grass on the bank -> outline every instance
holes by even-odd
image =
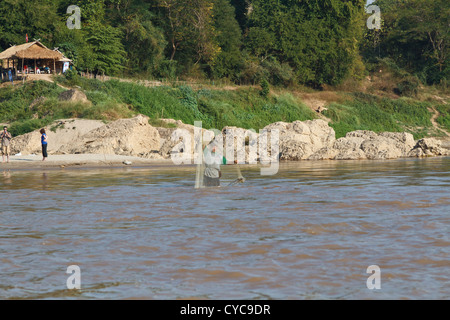
[[[436,110],[440,113],[440,115],[436,120],[437,123],[445,129],[450,132],[450,105],[448,104],[444,105],[440,105],[436,106]]]
[[[27,133],[51,124],[54,120],[69,118],[81,118],[101,120],[113,120],[121,118],[132,117],[135,113],[125,105],[117,102],[102,92],[88,92],[87,95],[92,104],[88,104],[76,102],[62,102],[58,100],[58,96],[65,90],[52,83],[41,81],[27,82],[23,85],[8,86],[0,89],[0,122],[10,123],[10,132],[15,136]]]
[[[279,121],[291,122],[297,120],[303,121],[317,118],[316,114],[302,102],[300,98],[286,90],[274,90],[275,93],[265,97],[259,88],[245,87],[227,90],[223,88],[194,90],[186,85],[173,87],[165,86],[149,88],[138,84],[114,80],[103,82],[99,80],[78,78],[73,81],[60,77],[56,80],[68,87],[78,85],[85,93],[92,104],[65,102],[58,101],[58,95],[65,90],[55,84],[41,81],[30,82],[23,85],[7,86],[0,89],[0,122],[11,123],[10,130],[15,136],[33,131],[49,124],[58,119],[71,118],[97,119],[106,121],[130,117],[139,113],[149,116],[151,124],[157,126],[162,124],[161,118],[172,118],[191,125],[196,121],[203,121],[203,127],[221,129],[226,126],[233,126],[258,130],[271,123]],[[416,139],[427,136],[431,127],[431,115],[428,109],[432,102],[423,102],[409,98],[392,99],[364,93],[353,93],[328,105],[324,115],[333,121],[329,124],[335,129],[337,138],[344,136],[348,132],[356,130],[371,130],[376,132],[389,131],[395,132],[410,131]],[[444,128],[450,129],[450,111],[447,105],[434,106],[442,114],[437,120]],[[41,97],[37,102],[31,109],[30,105]]]
[[[427,129],[432,128],[431,118],[431,114],[428,110],[430,103],[417,101],[409,98],[392,99],[379,97],[374,95],[359,93],[352,94],[352,99],[344,103],[331,103],[323,114],[332,120],[331,126],[335,129],[337,138],[342,137],[348,132],[356,130],[369,130],[377,132],[389,131],[392,132],[401,132],[408,131],[412,133],[416,139],[420,138],[427,134]]]
[[[120,82],[116,80],[103,82],[96,80],[90,80],[79,78],[76,82],[87,92],[104,92],[108,97],[112,97],[116,102],[128,105],[135,111],[155,119],[162,118],[172,118],[188,124],[194,124],[194,121],[203,121],[203,128],[215,128],[220,129],[226,126],[235,126],[258,130],[273,122],[280,121],[293,122],[291,121],[313,119],[317,116],[298,99],[287,93],[266,98],[260,94],[260,90],[256,88],[240,88],[235,90],[211,89],[201,89],[196,91],[185,85],[173,87],[165,86],[150,88],[129,82]]]

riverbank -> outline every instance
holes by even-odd
[[[47,126],[57,120],[73,118],[96,120],[107,122],[133,117],[140,113],[151,118],[152,125],[158,124],[162,118],[179,120],[186,124],[194,124],[194,121],[202,121],[204,128],[221,128],[229,126],[258,130],[278,121],[288,122],[321,119],[327,121],[335,131],[337,139],[343,137],[349,132],[357,130],[368,130],[376,132],[407,132],[412,134],[415,140],[428,137],[450,136],[450,97],[448,93],[433,87],[423,87],[415,98],[396,95],[393,88],[380,91],[375,80],[364,80],[359,87],[343,88],[329,88],[323,91],[302,87],[272,87],[266,97],[258,86],[219,86],[197,85],[186,83],[152,87],[147,87],[139,82],[103,81],[81,78],[74,82],[57,76],[54,83],[46,81],[31,81],[13,86],[0,87],[0,122],[8,124],[13,135],[18,136]]]
[[[10,162],[0,162],[0,171],[18,170],[65,169],[94,169],[117,168],[161,168],[180,167],[180,165],[175,165],[171,159],[147,159],[129,156],[93,154],[74,154],[72,155],[51,155],[46,161],[42,161],[42,157],[39,155],[17,156],[10,156]],[[312,160],[302,161],[307,167],[314,163],[319,163],[344,161],[346,163],[362,162],[367,163],[383,161],[404,160],[409,158],[400,158],[396,159],[376,160],[359,159],[361,160],[327,160],[316,161]],[[300,162],[298,161],[281,161],[286,164]],[[241,169],[247,166],[253,166],[245,164],[240,164]],[[449,157],[447,156],[442,156],[440,157],[435,157],[435,159]]]
[[[69,154],[65,155],[50,155],[46,161],[42,161],[42,155],[10,156],[10,162],[0,163],[0,170],[33,169],[53,169],[76,168],[99,168],[108,167],[112,168],[119,167],[147,167],[170,166],[174,165],[171,160],[157,159],[145,159],[137,157],[116,155],[94,154]]]
[[[38,130],[13,138],[11,144],[12,166],[27,167],[27,162],[39,167],[58,166],[118,166],[135,164],[147,166],[160,163],[173,164],[172,157],[179,152],[190,154],[193,160],[197,130],[194,126],[172,119],[161,119],[159,126],[151,126],[151,119],[143,115],[139,115],[133,118],[119,120],[107,123],[96,120],[71,119],[59,120],[45,128],[48,135],[49,146],[48,150],[50,157],[48,163],[40,161],[40,134]],[[226,127],[221,130],[224,135],[224,153],[234,149],[234,153],[243,151],[244,157],[234,158],[241,163],[259,163],[265,155],[264,150],[277,153],[280,160],[296,161],[303,160],[378,160],[417,157],[445,156],[450,154],[447,141],[430,138],[415,140],[412,134],[404,132],[377,132],[360,130],[347,133],[345,137],[337,138],[334,130],[325,120],[317,119],[312,121],[276,122],[264,128],[270,135],[274,134],[278,136],[278,148],[270,151],[266,135],[235,127]],[[203,138],[207,140],[206,134],[214,134],[208,130],[203,130]],[[277,157],[273,154],[272,161]]]
[[[128,162],[139,163],[144,165],[170,161],[171,154],[186,148],[190,139],[192,153],[195,129],[193,121],[201,121],[204,129],[217,128],[224,133],[233,131],[244,139],[245,163],[258,162],[264,136],[251,133],[253,128],[257,133],[260,129],[279,130],[279,159],[292,161],[307,160],[377,160],[416,157],[445,156],[449,154],[448,150],[450,133],[448,127],[450,117],[448,100],[437,96],[435,91],[424,91],[420,99],[389,96],[378,91],[338,92],[331,91],[299,92],[293,89],[273,88],[268,96],[262,97],[258,88],[238,87],[234,90],[223,88],[201,88],[194,90],[188,86],[148,88],[139,84],[114,81],[103,82],[81,79],[78,88],[66,90],[74,84],[63,80],[64,87],[59,82],[64,79],[58,78],[54,84],[37,81],[0,91],[0,119],[7,125],[14,138],[11,142],[11,154],[21,156],[40,155],[41,150],[39,129],[45,128],[48,136],[50,157],[77,155],[86,155],[86,159],[101,155],[99,160],[69,160],[68,165],[123,165]],[[180,129],[187,138],[182,145],[173,135]],[[17,160],[14,165],[22,165],[31,159]],[[51,164],[57,166],[66,166],[62,159]],[[104,155],[114,155],[109,161]],[[51,166],[45,162],[38,166]],[[130,160],[122,157],[135,157]]]

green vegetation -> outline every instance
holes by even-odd
[[[450,76],[450,65],[448,61],[448,43],[450,35],[448,28],[449,5],[447,0],[378,0],[374,2],[382,11],[382,25],[380,30],[366,28],[366,22],[370,15],[365,12],[366,0],[251,0],[75,0],[0,0],[0,51],[14,44],[24,43],[26,33],[30,39],[39,39],[50,48],[57,47],[69,58],[73,60],[76,70],[116,76],[150,79],[227,79],[237,84],[258,84],[264,79],[277,86],[305,85],[317,88],[326,85],[337,85],[349,79],[361,80],[370,72],[376,71],[380,59],[388,58],[409,75],[399,82],[398,89],[403,95],[414,95],[419,84],[447,84]],[[65,25],[69,16],[66,9],[71,5],[78,5],[81,11],[81,29],[70,29]]]
[[[448,105],[440,105],[436,107],[437,110],[440,114],[440,116],[436,119],[437,123],[447,130],[449,133],[450,131],[450,105],[446,104]]]
[[[188,124],[194,124],[194,121],[202,121],[205,128],[222,128],[226,126],[236,126],[258,130],[273,122],[280,121],[291,121],[312,119],[316,117],[315,113],[287,92],[278,96],[262,97],[259,89],[250,87],[235,88],[237,90],[201,89],[195,91],[189,86],[163,86],[150,88],[129,82],[122,82],[115,80],[103,82],[96,80],[90,80],[79,78],[76,83],[86,92],[88,98],[95,96],[103,96],[111,101],[128,106],[132,111],[146,115],[153,119],[164,118],[174,118]],[[103,100],[92,99],[94,104],[101,105]],[[65,85],[71,84],[65,81]]]
[[[374,72],[378,59],[388,58],[401,68],[418,79],[410,79],[413,83],[419,80],[423,84],[437,84],[448,81],[450,74],[450,64],[448,60],[448,45],[450,38],[449,25],[450,7],[447,0],[378,0],[373,3],[379,6],[381,11],[383,24],[381,30],[367,30],[365,34],[361,49],[361,54],[364,58],[366,69]]]
[[[19,135],[39,129],[59,119],[76,118],[81,118],[105,120],[111,120],[129,117],[134,114],[127,106],[107,97],[104,92],[95,91],[87,92],[87,96],[91,99],[92,104],[87,104],[71,102],[62,102],[58,100],[59,94],[65,90],[55,85],[57,84],[41,81],[29,82],[24,85],[8,86],[0,89],[0,122],[10,123],[10,131],[15,136]]]
[[[236,87],[229,89],[210,87],[194,90],[190,85],[147,87],[139,84],[114,80],[104,82],[99,80],[82,78],[76,77],[57,77],[57,82],[66,86],[73,86],[75,82],[86,94],[91,103],[69,102],[60,102],[57,97],[64,89],[55,84],[41,81],[29,82],[24,85],[6,86],[0,89],[0,122],[10,123],[11,131],[15,136],[41,128],[59,119],[78,118],[97,119],[107,121],[143,114],[149,116],[151,125],[171,128],[175,125],[165,123],[161,118],[172,118],[191,125],[196,121],[203,121],[203,128],[214,128],[221,129],[226,126],[233,126],[258,130],[271,123],[279,121],[291,122],[315,119],[319,116],[303,103],[294,91],[278,89],[263,95],[258,87]],[[329,102],[323,114],[331,120],[330,125],[335,129],[337,138],[344,136],[348,131],[363,130],[401,132],[406,131],[412,133],[416,139],[437,133],[432,127],[430,110],[434,107],[440,114],[436,121],[444,128],[450,129],[450,108],[446,105],[405,97],[394,99],[373,94],[359,93],[344,93],[329,95]],[[323,98],[327,98],[327,92],[322,93]],[[53,126],[54,131],[59,126]]]
[[[381,29],[368,29],[365,24],[370,15],[365,12],[366,0],[151,0],[0,0],[0,51],[14,44],[23,44],[27,33],[30,40],[39,39],[50,48],[58,47],[74,64],[74,69],[55,81],[67,87],[81,87],[91,104],[58,101],[58,96],[64,89],[54,84],[39,82],[0,87],[0,121],[11,124],[11,131],[16,135],[37,129],[57,119],[78,117],[108,121],[141,113],[149,116],[153,125],[165,125],[160,118],[173,118],[189,124],[202,120],[204,127],[217,128],[236,126],[258,130],[272,122],[313,119],[320,116],[300,100],[301,94],[317,93],[316,89],[340,94],[340,99],[325,99],[327,110],[322,114],[329,118],[339,137],[352,130],[395,131],[410,131],[417,137],[438,133],[432,127],[430,110],[434,108],[440,114],[435,121],[449,131],[449,110],[448,103],[450,67],[448,60],[448,20],[450,9],[447,0],[378,0],[373,3],[380,7],[382,15]],[[131,82],[90,80],[80,77],[80,72],[87,72],[129,79],[150,80],[159,79],[168,85],[157,87],[147,87]],[[66,26],[69,5],[78,5],[81,10],[81,29],[71,29]],[[227,83],[223,86],[199,85],[209,83]]]
[[[265,98],[260,95],[260,90],[253,88],[242,88],[230,91],[222,90],[201,89],[197,91],[188,86],[170,87],[166,86],[149,88],[137,84],[126,82],[120,82],[116,80],[103,82],[98,80],[76,79],[92,104],[59,101],[57,97],[64,90],[54,84],[40,81],[27,83],[23,86],[8,86],[0,89],[0,103],[4,106],[0,110],[0,121],[11,123],[11,131],[15,136],[38,129],[58,119],[79,118],[110,120],[129,117],[138,113],[150,116],[152,125],[163,125],[159,118],[170,118],[181,120],[185,123],[192,124],[196,121],[201,120],[205,128],[222,128],[226,126],[236,126],[258,130],[273,122],[280,121],[289,121],[313,119],[315,115],[311,110],[290,94],[286,93],[279,96]]]
[[[330,125],[335,129],[337,138],[345,136],[346,132],[357,130],[369,130],[377,132],[389,131],[392,132],[400,132],[407,131],[412,133],[416,139],[423,137],[427,132],[422,130],[432,128],[431,119],[431,114],[428,110],[431,104],[426,102],[422,102],[406,98],[397,99],[395,100],[367,94],[353,94],[352,99],[343,104],[333,103],[328,106],[324,114],[333,121]]]
[[[10,131],[13,135],[17,135],[38,129],[48,124],[49,120],[45,119],[33,118],[32,102],[41,97],[55,98],[61,90],[54,84],[49,84],[42,82],[31,83],[24,86],[8,86],[0,90],[0,118],[2,122],[11,123]]]
[[[82,118],[109,121],[141,114],[149,116],[151,126],[174,127],[160,119],[171,118],[190,124],[202,120],[204,128],[220,128],[232,126],[258,130],[277,121],[289,122],[327,117],[338,138],[353,130],[411,132],[416,139],[427,136],[445,134],[433,127],[431,110],[438,110],[436,121],[443,129],[450,131],[449,83],[450,67],[448,60],[448,20],[450,9],[447,0],[378,0],[374,2],[382,11],[382,25],[380,30],[366,28],[366,21],[370,15],[365,12],[366,0],[147,0],[0,0],[0,52],[13,44],[23,44],[27,33],[30,40],[39,39],[50,48],[58,47],[74,63],[74,68],[54,80],[60,85],[73,88],[80,87],[91,103],[59,101],[58,96],[65,90],[56,84],[39,81],[0,86],[0,122],[10,124],[10,131],[15,136],[36,130],[59,119]],[[68,5],[78,5],[81,9],[81,29],[70,29],[66,27]],[[103,81],[83,78],[80,74],[87,71],[99,75],[117,76],[128,80]],[[132,80],[162,80],[163,86],[148,87]],[[318,105],[326,107],[321,116],[315,112]],[[51,130],[58,130],[62,126],[52,125]]]

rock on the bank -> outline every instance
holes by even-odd
[[[295,121],[291,123],[279,122],[268,125],[264,129],[270,132],[275,129],[279,129],[280,155],[280,160],[302,160],[307,159],[316,152],[324,148],[330,147],[335,142],[335,133],[334,129],[330,127],[326,121],[319,119],[315,120],[301,121]]]
[[[59,120],[44,128],[48,137],[49,144],[48,145],[48,150],[49,154],[56,154],[60,148],[77,143],[81,137],[90,131],[105,125],[102,121],[83,119],[66,119],[64,120]],[[11,142],[11,148],[12,154],[20,153],[24,155],[37,154],[41,154],[41,135],[37,129],[35,131],[19,136],[13,138]]]
[[[29,133],[16,137],[11,140],[11,150],[12,154],[16,154],[20,153],[24,155],[39,153],[41,152],[41,145],[40,138],[41,140],[41,135],[38,130],[33,132]]]
[[[439,156],[443,156],[450,155],[450,150],[446,149],[442,147],[442,141],[432,138],[423,138],[425,139],[420,139],[414,147],[408,154],[409,157],[418,157]]]
[[[387,132],[379,133],[361,130],[348,133],[345,137],[336,140],[334,131],[327,122],[319,119],[311,121],[277,122],[264,127],[268,135],[255,133],[249,130],[235,127],[226,127],[221,131],[225,137],[232,132],[233,139],[224,139],[224,151],[233,147],[237,159],[237,153],[244,151],[246,163],[255,163],[266,155],[258,153],[265,149],[270,154],[272,150],[271,139],[276,128],[279,133],[279,156],[281,160],[327,160],[392,159],[404,157],[417,157],[449,155],[450,151],[442,147],[441,141],[431,138],[422,139],[416,142],[411,134]],[[177,120],[161,119],[164,123],[161,127],[152,127],[147,116],[140,115],[130,119],[122,119],[106,124],[101,121],[79,119],[59,120],[46,128],[49,139],[49,154],[111,154],[155,159],[170,158],[173,154],[188,152],[189,148],[185,143],[190,141],[190,153],[194,156],[195,141],[194,137],[195,127]],[[11,139],[11,154],[20,153],[24,155],[41,152],[40,133],[36,131]],[[202,129],[203,141],[209,141],[214,135],[213,131]],[[177,140],[174,133],[182,131]],[[184,141],[187,134],[190,138]]]
[[[164,127],[158,127],[156,128],[160,136],[160,143],[161,147],[158,153],[160,156],[166,159],[170,158],[172,155],[183,152],[188,153],[190,148],[191,160],[194,160],[194,155],[196,146],[195,139],[195,131],[196,127],[194,125],[184,124],[181,120],[165,119],[159,119],[167,125]],[[204,140],[208,140],[214,138],[214,132],[210,130],[201,129],[201,134]],[[184,134],[188,136],[190,140],[190,146],[185,145],[187,140],[183,138]]]
[[[360,131],[349,132],[345,137],[338,139],[330,146],[321,149],[308,158],[311,160],[350,160],[369,159],[373,160],[388,159],[393,159],[403,157],[407,157],[411,149],[414,147],[415,143],[413,136],[408,133],[400,133],[386,132],[378,134],[374,132],[359,130]]]
[[[64,101],[77,102],[86,103],[90,104],[91,103],[83,92],[77,89],[71,89],[65,91],[60,94],[58,98],[60,101]]]
[[[259,158],[259,151],[258,147],[259,139],[259,134],[252,130],[245,129],[232,126],[227,126],[222,129],[222,133],[224,141],[224,152],[226,155],[228,160],[235,160],[243,161],[246,163],[256,163]]]
[[[102,126],[90,131],[73,143],[65,146],[58,151],[62,153],[77,154],[112,154],[128,156],[141,156],[155,150],[160,150],[160,137],[158,131],[149,124],[149,118],[139,114],[138,116],[130,119],[121,119]]]

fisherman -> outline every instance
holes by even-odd
[[[214,138],[204,149],[203,151],[205,167],[203,179],[203,183],[205,187],[220,187],[220,179],[222,175],[221,170],[221,165],[227,165],[227,160],[219,150],[217,141]]]
[[[224,157],[218,142],[215,138],[203,149],[203,153],[205,166],[203,177],[203,187],[220,187],[220,179],[222,176],[221,165],[226,165],[231,163]],[[238,178],[233,184],[238,182],[241,183],[245,181],[245,179],[240,172],[238,165],[237,168]],[[232,163],[237,164],[237,159]]]

